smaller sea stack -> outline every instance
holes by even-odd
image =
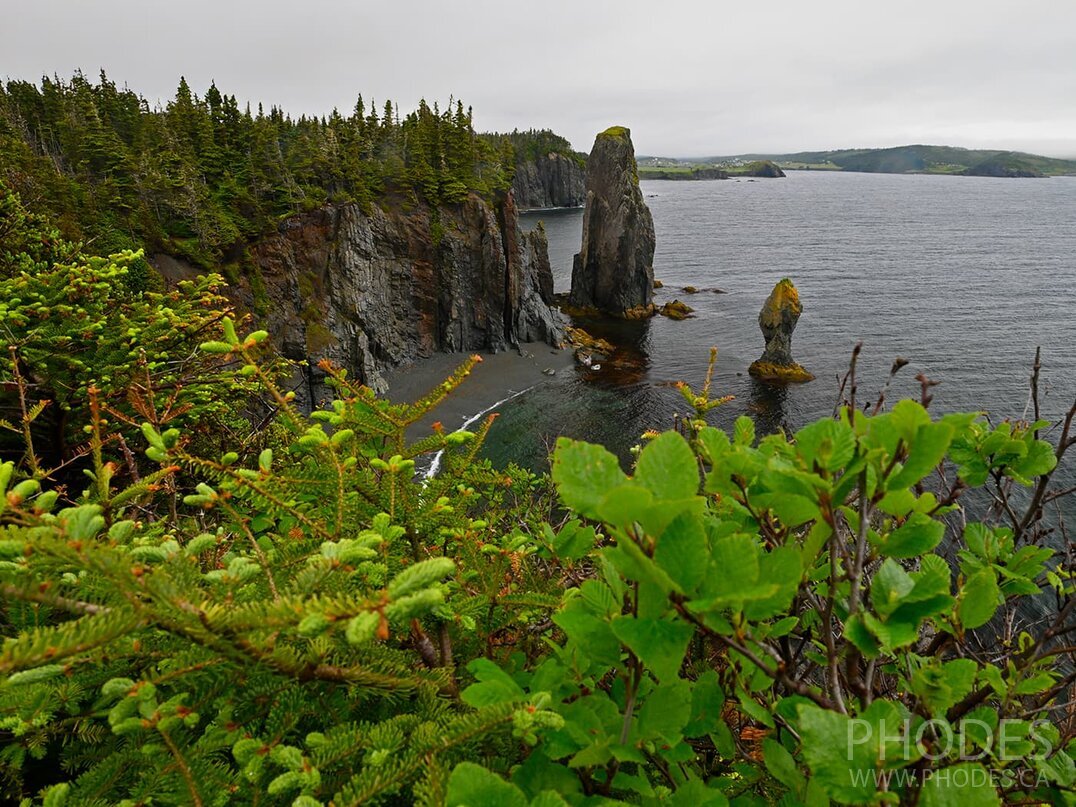
[[[763,305],[759,315],[759,322],[766,344],[763,355],[750,365],[749,371],[751,375],[764,380],[784,382],[803,382],[811,380],[815,377],[793,359],[791,349],[791,337],[802,311],[797,289],[789,278],[785,278],[778,282]]]
[[[653,269],[655,234],[652,217],[639,186],[638,171],[629,129],[616,125],[598,135],[587,162],[586,193],[581,252],[575,256],[569,304],[575,308],[632,319],[651,316],[655,311],[652,301],[654,284]]]

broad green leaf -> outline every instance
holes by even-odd
[[[919,801],[920,807],[997,807],[1001,804],[989,771],[983,765],[976,763],[960,763],[946,768],[930,771],[930,776],[924,781]]]
[[[1048,672],[1040,672],[1023,678],[1012,688],[1012,692],[1017,695],[1022,695],[1037,694],[1046,690],[1054,684],[1056,679],[1054,675]]]
[[[579,521],[573,519],[563,526],[553,539],[552,543],[553,549],[558,558],[565,560],[576,560],[585,556],[594,548],[596,537],[594,528],[589,526],[583,527]]]
[[[890,414],[890,420],[907,447],[913,443],[920,428],[931,424],[931,418],[926,409],[919,403],[910,399],[904,399],[895,404]]]
[[[675,500],[688,498],[697,494],[700,482],[698,464],[694,454],[684,438],[675,431],[667,431],[655,438],[642,449],[635,471],[635,480],[651,491],[657,500]]]
[[[583,515],[592,518],[597,518],[597,507],[608,491],[626,482],[627,478],[621,469],[617,457],[602,447],[561,437],[557,442],[552,465],[552,476],[562,499],[567,505]]]
[[[552,621],[565,632],[566,636],[572,641],[576,649],[596,666],[603,667],[613,666],[619,663],[621,654],[620,643],[613,633],[608,622],[595,616],[587,610],[587,606],[580,600],[570,600],[562,610],[553,615]]]
[[[521,687],[505,672],[493,662],[485,658],[478,658],[468,664],[466,669],[477,679],[477,683],[468,686],[461,694],[461,699],[470,706],[479,708],[505,702],[519,701],[525,699],[525,694]]]
[[[828,419],[822,419],[803,428],[796,433],[795,438],[797,450],[809,468],[814,465],[831,472],[841,468],[851,461],[855,453],[856,445],[855,435],[850,426],[844,423]]]
[[[877,738],[866,736],[869,726],[864,726],[862,732],[852,725],[848,717],[840,713],[820,708],[812,704],[799,706],[799,724],[802,741],[802,754],[816,781],[824,788],[832,800],[842,804],[864,804],[870,802],[876,790],[873,777],[877,764]]]
[[[753,497],[752,502],[758,508],[773,510],[785,527],[796,527],[818,518],[820,514],[818,504],[810,498],[801,495],[786,493],[766,493]]]
[[[973,659],[956,659],[945,663],[931,662],[914,671],[910,681],[912,691],[924,704],[932,715],[941,716],[950,708],[970,693],[973,688],[978,666]]]
[[[876,541],[876,546],[882,554],[892,558],[910,558],[931,551],[940,543],[945,531],[945,525],[921,513],[913,513],[902,526]]]
[[[799,586],[802,574],[801,559],[799,551],[794,546],[779,546],[768,552],[761,552],[759,556],[759,580],[768,590],[772,587],[777,589],[771,593],[759,592],[744,602],[744,616],[752,620],[763,620],[787,612]]]
[[[658,539],[654,554],[654,561],[685,593],[690,594],[698,587],[706,573],[709,556],[706,536],[701,520],[692,514],[684,513],[673,520]]]
[[[973,629],[982,626],[990,620],[998,607],[1001,596],[994,569],[990,567],[984,567],[970,576],[963,586],[958,613],[961,623],[966,629]]]
[[[916,484],[930,473],[944,458],[953,436],[953,428],[946,423],[928,423],[918,429],[910,448],[908,457],[902,467],[887,479],[886,487],[890,490],[899,490]]]
[[[707,787],[701,780],[691,775],[687,782],[680,785],[667,801],[670,807],[728,807],[729,802],[726,796],[718,790]]]
[[[914,581],[898,562],[888,557],[875,574],[871,586],[871,600],[874,610],[883,617],[890,615],[901,603],[903,597],[911,592],[915,587]]]
[[[461,762],[453,771],[449,778],[445,803],[447,807],[528,807],[528,801],[520,789],[479,765],[468,762]]]
[[[734,424],[734,441],[736,445],[743,446],[750,446],[754,443],[756,434],[754,421],[749,417],[741,415],[737,419]]]
[[[678,742],[691,716],[692,706],[692,690],[689,682],[681,679],[675,679],[668,683],[663,683],[650,692],[638,713],[638,731],[643,739],[663,738],[670,743]]]
[[[693,630],[691,626],[681,621],[634,618],[630,616],[621,616],[612,621],[612,632],[632,650],[661,683],[669,683],[677,677]]]
[[[794,793],[799,794],[806,786],[806,781],[799,769],[791,753],[778,742],[770,738],[765,738],[762,743],[763,758],[767,769],[774,778]]]
[[[626,528],[637,522],[644,521],[653,505],[653,498],[650,491],[634,483],[626,483],[610,490],[600,499],[596,513],[599,518],[608,524]]]
[[[684,731],[686,737],[699,737],[714,732],[722,721],[722,708],[726,699],[715,671],[709,669],[696,680],[692,692],[691,718]]]

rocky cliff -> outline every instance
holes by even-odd
[[[233,295],[243,308],[261,311],[260,318],[285,357],[296,363],[297,400],[308,406],[328,396],[317,363],[324,358],[348,369],[350,376],[382,392],[386,387],[382,371],[443,351],[504,350],[522,341],[560,342],[561,322],[551,310],[552,279],[544,232],[521,233],[512,194],[494,206],[473,195],[461,203],[435,209],[406,197],[387,197],[367,211],[354,204],[327,206],[283,221],[278,232],[257,242],[251,250],[255,283],[245,282],[233,287]],[[156,262],[166,275],[176,271],[176,262],[159,255]]]
[[[512,186],[517,205],[523,209],[533,209],[582,206],[585,201],[585,170],[583,165],[571,156],[551,151],[532,160],[526,160],[517,164]]]
[[[587,162],[586,195],[581,250],[574,260],[570,298],[571,305],[582,309],[593,309],[616,316],[639,317],[653,313],[653,258],[655,247],[655,232],[652,218],[641,193],[633,145],[628,128],[615,126],[599,134]]]

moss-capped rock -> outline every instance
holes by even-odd
[[[791,351],[791,337],[802,311],[802,306],[797,289],[789,278],[785,278],[777,283],[761,308],[758,321],[766,342],[765,350],[760,359],[751,364],[749,369],[750,375],[766,380],[785,382],[802,382],[811,380],[815,377],[793,359]]]
[[[660,313],[668,318],[676,320],[682,320],[687,318],[692,315],[694,309],[677,299],[667,303],[660,309]]]
[[[569,303],[576,308],[592,308],[609,315],[634,318],[653,315],[653,260],[655,241],[653,221],[639,188],[637,166],[629,129],[614,125],[598,135],[587,163],[586,194],[581,250],[575,257]]]

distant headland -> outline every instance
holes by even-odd
[[[1076,160],[1061,159],[1020,152],[999,150],[977,150],[946,146],[908,145],[889,148],[849,149],[781,154],[753,154],[695,159],[687,159],[639,156],[640,177],[665,179],[688,178],[725,178],[714,174],[758,176],[750,170],[763,162],[771,163],[784,170],[820,170],[873,173],[913,173],[997,177],[1041,177],[1076,174]]]

